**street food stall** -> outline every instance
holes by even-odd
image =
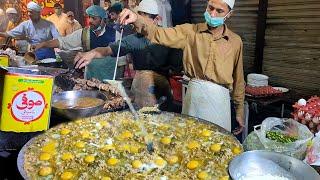
[[[284,67],[289,64],[286,57],[280,56],[287,60],[283,64],[270,59],[271,50],[279,44],[274,45],[267,44],[274,42],[275,30],[265,28],[267,19],[267,3],[250,1],[237,4],[239,10],[230,24],[231,29],[235,29],[242,38],[240,55],[244,50],[246,82],[244,89],[245,102],[249,108],[244,111],[243,134],[238,135],[229,129],[216,124],[230,119],[205,119],[181,114],[181,107],[185,99],[185,94],[188,90],[188,85],[193,79],[186,80],[179,76],[168,77],[172,87],[173,100],[179,107],[173,113],[171,109],[159,110],[162,103],[161,97],[155,107],[139,107],[135,101],[145,98],[143,93],[155,91],[155,87],[146,87],[141,96],[134,96],[130,89],[132,79],[128,81],[120,82],[116,78],[117,66],[115,66],[113,79],[103,81],[93,78],[86,78],[86,69],[77,69],[73,59],[80,49],[68,51],[55,50],[56,58],[37,59],[34,50],[18,38],[8,37],[0,48],[0,170],[10,166],[7,172],[0,173],[0,179],[144,179],[167,180],[171,179],[232,180],[247,180],[256,179],[281,180],[320,179],[319,171],[320,161],[320,106],[319,89],[314,88],[320,81],[306,83],[304,88],[295,77],[290,83],[290,78],[274,66]],[[68,7],[72,4],[78,4],[73,9],[82,9],[75,13],[82,18],[88,26],[93,17],[84,15],[83,11],[93,3],[97,4],[102,2],[88,0],[83,2],[82,6],[75,2],[58,0]],[[191,20],[197,21],[207,5],[193,1],[190,6],[194,7]],[[243,74],[241,67],[238,74],[232,74],[231,88],[225,83],[223,87],[228,96],[234,89],[233,83],[237,75]],[[314,72],[316,65],[312,67],[307,64],[306,71],[301,70],[300,74],[312,75],[311,80],[318,79]],[[269,23],[282,23],[277,18],[277,8],[271,8]],[[119,41],[116,62],[118,64],[124,26],[120,26]],[[267,41],[266,64],[262,65],[265,32]],[[55,9],[47,6],[43,15],[51,15]],[[238,125],[238,117],[233,117],[237,112],[229,112],[233,122]],[[203,77],[212,80],[215,76],[206,76],[216,73],[209,70]],[[54,5],[51,1],[37,1],[43,5]],[[186,69],[197,70],[190,61]],[[304,6],[296,0],[293,9]],[[294,98],[290,97],[295,91],[295,87],[300,93]],[[227,50],[220,56],[229,55],[235,52]],[[265,110],[270,107],[274,108],[271,114]],[[213,56],[211,52],[205,52],[209,59]],[[227,41],[227,37],[219,38],[214,40]],[[318,54],[312,50],[303,50],[308,53]],[[272,7],[277,6],[277,2],[270,1]],[[230,8],[230,0],[223,0]],[[283,69],[292,70],[292,64]],[[313,25],[312,34],[318,26]],[[226,66],[235,66],[226,63],[220,70]],[[296,50],[289,49],[290,55]],[[26,19],[26,6],[23,12]],[[301,33],[301,28],[294,32]],[[306,62],[313,58],[306,57]],[[200,88],[209,93],[206,88]],[[285,3],[278,8],[282,9]],[[200,95],[211,96],[204,93]],[[290,17],[296,14],[290,13]],[[204,16],[209,19],[208,14]]]

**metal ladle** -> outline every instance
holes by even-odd
[[[103,80],[106,82],[117,88],[119,90],[120,94],[128,105],[131,112],[135,120],[137,121],[140,128],[143,134],[147,148],[148,152],[151,153],[154,151],[152,139],[153,138],[149,136],[143,124],[140,119],[138,114],[131,102],[130,98],[128,96],[122,83],[122,81],[119,81],[115,80],[116,76],[118,63],[119,59],[121,45],[122,41],[123,31],[123,26],[120,26],[121,30],[121,31],[118,48],[116,59],[116,61],[113,78],[112,80]]]

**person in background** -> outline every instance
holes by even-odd
[[[121,4],[122,2],[123,8],[130,8],[129,5],[129,0],[120,0]]]
[[[110,22],[115,23],[117,20],[119,15],[123,8],[122,4],[120,3],[114,3],[108,10],[108,17]]]
[[[8,18],[9,21],[8,24],[6,31],[9,31],[18,25],[19,21],[18,23],[18,13],[16,9],[14,8],[10,8],[6,9],[6,14]]]
[[[0,32],[6,32],[6,30],[8,22],[8,18],[6,16],[5,11],[4,13],[3,9],[0,8]],[[4,44],[6,42],[6,38],[2,37],[0,37],[0,44]]]
[[[7,28],[8,23],[9,21],[6,15],[6,14],[3,9],[0,8],[0,32],[5,32]]]
[[[207,120],[217,124],[231,132],[233,122],[237,122],[239,127],[235,128],[234,134],[238,134],[242,132],[244,127],[244,106],[245,84],[243,70],[243,61],[242,57],[243,45],[241,38],[230,30],[224,23],[231,15],[235,0],[207,0],[207,7],[204,13],[205,23],[179,25],[173,28],[166,28],[158,27],[146,20],[141,16],[128,9],[124,9],[120,14],[120,24],[127,24],[133,23],[137,31],[146,36],[151,42],[167,46],[173,48],[183,49],[183,60],[185,73],[190,79],[184,100],[182,113]],[[230,93],[236,106],[236,120],[231,121],[231,114]]]
[[[98,47],[104,47],[110,45],[108,44],[115,41],[115,34],[116,30],[112,27],[106,26],[106,15],[105,10],[101,7],[97,5],[92,5],[85,10],[90,19],[90,27],[86,27],[78,30],[69,35],[35,45],[34,48],[38,49],[46,47],[54,48],[58,48],[62,50],[78,50],[80,49],[85,52]],[[88,79],[94,77],[100,80],[106,79],[114,74],[113,73],[108,71],[113,71],[114,66],[110,65],[110,61],[100,61],[96,60],[89,65],[85,75]],[[104,71],[96,71],[94,67],[104,67]]]
[[[170,2],[172,10],[171,12],[172,16],[172,20],[173,26],[174,26],[187,23],[191,23],[191,0],[170,0]]]
[[[108,9],[108,18],[109,16],[108,26],[113,27],[116,31],[116,32],[115,38],[117,42],[120,38],[121,34],[121,28],[119,23],[116,23],[118,19],[118,17],[123,8],[121,3],[117,3],[119,2],[115,3]],[[126,64],[127,66],[128,58],[131,56],[127,55],[124,55],[126,56],[120,56],[118,60],[118,72],[117,72],[120,77],[124,74],[125,68]],[[135,33],[130,25],[127,26],[123,26],[123,32],[122,36],[124,37],[128,35]]]
[[[108,11],[106,10],[110,9],[108,8],[111,7],[111,0],[104,0],[104,8],[103,6],[104,10]]]
[[[109,8],[108,12],[109,24],[107,24],[117,30],[116,36],[116,40],[118,40],[120,39],[120,35],[121,29],[119,22],[118,24],[117,22],[119,15],[123,8],[122,4],[120,3],[115,3]],[[134,32],[132,28],[132,26],[128,25],[126,26],[121,26],[124,28],[123,35],[124,36],[126,36],[130,34],[133,34]]]
[[[157,1],[159,8],[159,15],[161,18],[161,22],[158,24],[161,25],[163,27],[172,27],[172,17],[171,12],[172,10],[169,0],[157,0]]]
[[[68,27],[67,25],[66,34],[67,35],[72,34],[73,32],[82,28],[81,24],[74,18],[74,13],[71,11],[69,11],[65,14],[67,14],[67,22],[69,25]]]
[[[54,5],[54,9],[55,13],[46,18],[48,19],[47,20],[53,23],[58,30],[61,36],[66,36],[66,31],[68,27],[67,16],[63,11],[62,5],[58,3],[55,3]]]
[[[170,101],[171,95],[170,86],[167,77],[170,71],[172,71],[180,73],[182,69],[182,52],[181,50],[169,48],[161,45],[153,44],[147,39],[139,33],[135,33],[125,37],[122,40],[120,55],[124,55],[129,53],[132,55],[133,65],[136,72],[132,85],[132,91],[135,97],[134,103],[141,107],[155,105],[161,96],[166,96]],[[92,59],[99,58],[106,56],[116,56],[119,44],[119,42],[115,42],[106,47],[100,47],[92,50],[86,53],[79,53],[75,59],[76,68],[81,68],[86,66],[91,63]],[[142,0],[138,7],[138,13],[147,21],[154,24],[158,24],[158,6],[155,0]],[[96,71],[101,71],[101,68],[97,68]]]
[[[129,0],[128,3],[128,5],[129,9],[134,10],[132,11],[137,12],[138,8],[139,2],[138,0]]]
[[[36,3],[32,1],[27,4],[27,8],[29,19],[29,20],[23,22],[13,29],[5,33],[0,33],[0,37],[9,37],[9,36],[20,39],[24,39],[28,41],[29,44],[33,45],[53,39],[59,38],[60,36],[54,24],[46,20],[41,18],[41,7]],[[55,58],[55,53],[53,49],[54,48],[38,48],[35,52],[36,57],[39,61],[40,60],[48,58]]]
[[[44,48],[42,47],[58,48],[62,50],[69,50],[81,47],[84,51],[88,51],[95,48],[99,47],[108,46],[110,42],[115,42],[115,31],[113,28],[106,26],[105,19],[106,17],[104,9],[101,7],[96,5],[92,5],[86,9],[86,12],[90,18],[90,27],[86,27],[78,30],[67,36],[62,37],[35,45],[35,49]]]

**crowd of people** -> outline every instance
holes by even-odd
[[[61,4],[54,4],[55,13],[45,19],[41,17],[41,6],[34,2],[29,2],[27,6],[29,19],[12,28],[16,23],[14,19],[16,13],[15,9],[6,9],[6,15],[8,22],[3,29],[4,32],[0,33],[0,37],[12,37],[28,41],[39,60],[55,57],[55,47],[64,50],[81,50],[74,59],[75,68],[87,68],[90,78],[109,79],[108,74],[110,67],[115,66],[113,62],[118,50],[120,32],[123,32],[120,54],[124,62],[119,65],[124,65],[131,59],[136,73],[132,85],[132,90],[137,98],[136,103],[141,106],[155,105],[160,96],[166,96],[169,100],[171,93],[168,81],[168,75],[182,72],[191,79],[189,83],[188,88],[182,108],[182,113],[211,121],[230,131],[234,129],[237,135],[243,130],[244,83],[242,53],[243,45],[240,37],[229,29],[224,23],[231,16],[235,0],[208,0],[204,16],[205,22],[197,24],[183,24],[172,27],[171,8],[168,0],[162,0],[122,1],[122,3],[113,3],[109,0],[105,0],[103,7],[99,5],[93,5],[87,8],[85,12],[89,19],[89,27],[82,28],[79,22],[75,20],[73,12],[64,13]],[[232,111],[235,118],[231,119]]]

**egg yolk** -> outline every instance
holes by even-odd
[[[207,137],[211,136],[212,132],[212,131],[205,129],[201,132],[201,134],[202,136]]]
[[[155,160],[155,164],[160,167],[161,167],[165,166],[166,162],[166,161],[161,158],[159,158]]]
[[[210,150],[214,152],[219,152],[221,149],[221,144],[214,144],[210,146]]]
[[[162,144],[163,144],[167,145],[171,143],[171,138],[169,137],[162,137],[164,138],[160,138],[162,139],[160,140]]]
[[[129,139],[133,137],[133,135],[130,131],[126,131],[122,133],[121,136],[123,139]]]
[[[75,145],[76,147],[80,149],[85,147],[85,143],[80,141],[81,142],[77,142]]]
[[[168,163],[171,165],[176,164],[179,160],[178,156],[172,155],[174,156],[169,156],[167,159]]]
[[[45,146],[42,147],[42,151],[44,152],[51,153],[55,153],[56,151],[56,142],[54,141],[50,141],[52,142],[48,142]]]
[[[62,135],[66,135],[70,133],[71,131],[71,130],[64,128],[60,131],[61,136]]]
[[[130,146],[130,153],[137,154],[135,153],[139,153],[139,150],[140,148],[136,146]]]
[[[119,160],[115,158],[111,158],[107,160],[107,164],[113,166],[117,164],[118,164]]]
[[[199,162],[194,160],[191,161],[187,163],[187,168],[191,170],[195,169],[199,166]]]
[[[42,161],[49,161],[47,160],[51,159],[51,155],[48,153],[43,153],[41,154],[39,159]]]
[[[241,148],[237,147],[236,147],[232,149],[232,152],[236,155],[240,154],[242,152]]]
[[[71,160],[75,157],[70,153],[64,153],[61,158],[62,160],[67,161]]]
[[[142,166],[142,162],[138,160],[134,160],[132,163],[133,168],[138,169]]]
[[[60,177],[62,180],[67,180],[72,179],[74,175],[72,174],[74,173],[70,172],[66,171],[67,172],[62,173]]]
[[[206,171],[201,171],[197,176],[198,178],[202,180],[207,179],[209,175],[208,174]]]
[[[51,167],[42,167],[39,171],[38,175],[39,174],[41,176],[47,176],[51,174],[52,174],[53,171]]]
[[[86,163],[90,163],[94,162],[95,158],[93,155],[89,155],[87,156],[86,156],[84,160],[85,160]]]
[[[191,149],[195,149],[200,147],[199,143],[196,141],[192,141],[188,144],[188,148]]]
[[[81,133],[81,137],[84,139],[86,139],[90,138],[91,134],[91,133],[87,131],[84,131]]]

